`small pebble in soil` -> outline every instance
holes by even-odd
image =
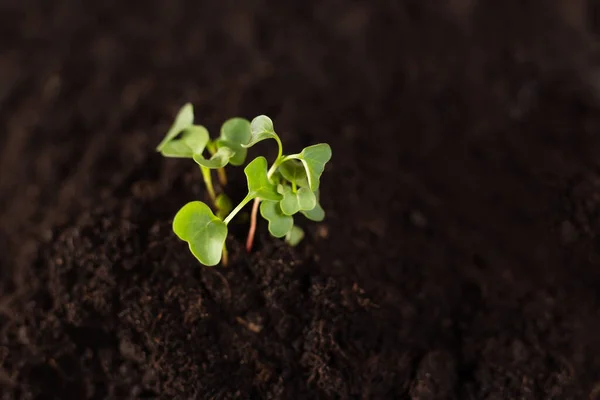
[[[260,333],[262,329],[262,326],[258,324],[253,323],[255,322],[248,321],[240,317],[236,317],[236,321],[240,324],[247,328],[249,330],[255,333]]]
[[[29,337],[26,326],[20,326],[18,330],[17,336],[18,341],[23,345],[28,345],[30,344]]]
[[[427,226],[428,222],[424,214],[417,210],[414,210],[410,212],[409,217],[410,221],[415,227],[420,228],[424,228]]]
[[[327,225],[321,224],[317,226],[317,234],[320,238],[324,239],[328,237],[328,229]]]

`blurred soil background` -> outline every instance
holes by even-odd
[[[600,399],[600,52],[600,3],[589,0],[289,1],[82,1],[0,0],[0,399],[466,399]],[[268,237],[263,223],[256,252],[249,255],[242,250],[245,226],[242,221],[228,240],[233,253],[231,267],[201,268],[171,232],[171,218],[186,201],[204,198],[199,171],[187,160],[162,159],[154,150],[178,110],[187,101],[194,103],[197,121],[216,134],[222,121],[233,116],[270,115],[290,152],[316,142],[329,142],[334,152],[322,179],[321,201],[328,215],[322,224],[305,224],[307,239],[293,250]],[[246,182],[233,172],[228,192],[239,197]],[[273,147],[266,143],[259,149],[273,156]]]

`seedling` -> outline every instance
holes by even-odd
[[[199,166],[215,212],[206,204],[200,201],[189,202],[178,211],[173,220],[173,230],[180,239],[187,242],[193,255],[204,265],[213,266],[221,262],[227,265],[227,251],[225,245],[229,223],[247,204],[253,201],[250,226],[246,247],[250,251],[255,233],[258,213],[268,222],[268,230],[272,236],[285,239],[288,244],[295,246],[304,238],[304,231],[294,223],[294,216],[299,213],[314,221],[322,221],[326,215],[319,203],[319,192],[320,178],[326,164],[331,158],[331,147],[324,143],[308,146],[298,154],[284,155],[281,140],[274,130],[273,123],[269,117],[261,115],[251,121],[241,118],[232,118],[222,125],[219,139],[211,140],[205,127],[193,123],[194,118],[192,104],[186,104],[177,115],[174,123],[157,148],[165,157],[192,158]],[[266,139],[274,139],[278,145],[278,155],[269,168],[266,157],[258,156],[244,167],[248,190],[247,194],[234,209],[230,200],[224,193],[216,194],[212,182],[211,170],[217,169],[221,186],[226,186],[225,165],[240,166],[245,163],[248,148]],[[210,153],[210,158],[205,158],[204,151]]]

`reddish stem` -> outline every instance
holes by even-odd
[[[252,248],[255,234],[256,230],[257,220],[257,215],[260,202],[260,198],[255,198],[253,204],[251,215],[250,226],[247,238],[246,247],[247,252],[251,252]]]
[[[224,168],[220,168],[217,170],[219,181],[220,183],[223,187],[227,185],[227,176],[225,171]]]

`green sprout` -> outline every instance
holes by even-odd
[[[213,266],[221,262],[226,266],[228,261],[227,250],[225,245],[229,224],[248,203],[253,202],[246,248],[251,251],[256,229],[258,212],[267,221],[270,234],[277,238],[284,238],[289,245],[295,246],[304,238],[304,231],[294,223],[294,216],[300,213],[311,221],[323,221],[325,213],[319,202],[319,188],[321,175],[332,154],[330,146],[324,143],[308,146],[298,154],[284,155],[281,140],[275,132],[272,120],[262,114],[251,121],[241,118],[228,119],[222,126],[219,139],[211,140],[207,128],[194,124],[193,106],[188,103],[178,113],[173,124],[157,148],[164,157],[191,158],[200,166],[205,185],[215,211],[201,201],[191,201],[178,211],[173,220],[173,231],[182,240],[188,243],[191,253],[204,265]],[[276,140],[279,154],[270,167],[265,157],[259,156],[248,163],[244,169],[247,182],[248,194],[234,207],[226,193],[216,194],[212,181],[212,170],[216,170],[222,187],[228,182],[224,168],[228,165],[241,166],[245,163],[248,149],[266,139]],[[209,157],[205,157],[204,152],[208,152]]]

